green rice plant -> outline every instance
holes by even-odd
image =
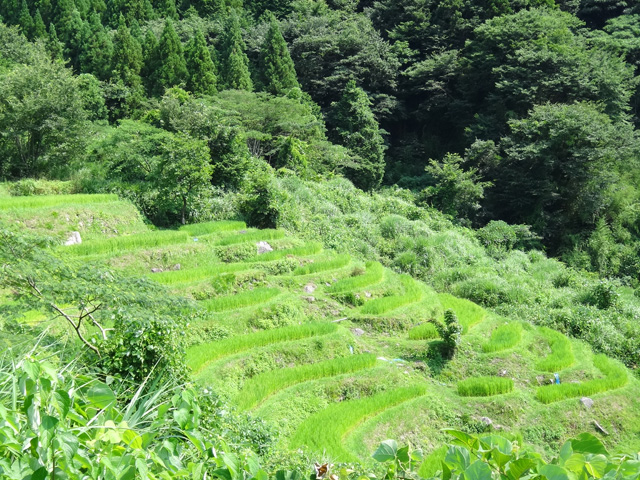
[[[411,303],[418,302],[422,298],[423,292],[421,284],[408,275],[404,274],[399,276],[401,282],[405,290],[405,294],[378,298],[367,302],[361,309],[361,313],[371,315],[379,315]]]
[[[498,327],[492,332],[490,341],[484,344],[482,347],[485,353],[495,352],[511,348],[518,344],[520,342],[522,333],[522,327],[520,323],[514,322],[506,323]]]
[[[242,389],[236,397],[239,408],[246,410],[254,408],[272,394],[293,385],[312,380],[340,375],[357,371],[374,366],[376,362],[376,356],[371,353],[338,358],[322,362],[283,369],[269,371],[255,376],[245,382]]]
[[[434,324],[430,322],[427,322],[414,328],[409,331],[409,340],[428,340],[438,338],[439,334]]]
[[[604,376],[604,378],[595,379],[579,383],[565,383],[548,385],[537,388],[536,397],[541,403],[546,404],[570,398],[587,396],[619,388],[625,385],[628,380],[628,375],[624,366],[603,354],[595,355],[592,361]]]
[[[87,204],[110,203],[119,201],[117,195],[107,194],[94,194],[90,195],[84,194],[76,195],[62,195],[40,196],[28,196],[3,198],[0,204],[0,210],[32,208],[41,208],[58,206],[63,205],[76,205]]]
[[[247,259],[244,261],[250,263],[267,262],[278,260],[288,256],[306,256],[318,254],[323,251],[323,245],[319,242],[310,242],[301,246],[288,249],[278,250],[259,255]]]
[[[186,225],[179,228],[180,231],[185,231],[192,236],[198,236],[216,233],[235,231],[239,230],[246,229],[246,223],[241,221],[233,221],[229,220],[227,221],[216,221]]]
[[[467,397],[472,396],[492,396],[512,392],[514,384],[513,380],[509,378],[484,376],[486,377],[478,377],[468,378],[457,383],[457,390],[459,395]]]
[[[155,274],[150,278],[165,285],[173,285],[187,283],[193,283],[223,274],[248,270],[254,267],[241,263],[226,264],[217,262],[210,265],[204,265],[199,267],[174,271],[168,271]]]
[[[210,363],[221,358],[255,348],[282,342],[291,341],[333,333],[338,329],[334,323],[310,323],[302,325],[269,330],[264,330],[253,333],[227,338],[194,346],[189,349],[186,357],[187,363],[196,374]]]
[[[549,344],[552,353],[537,362],[535,368],[538,370],[548,372],[557,372],[572,365],[575,359],[573,354],[570,340],[566,336],[561,333],[546,327],[540,327],[539,331],[542,336]]]
[[[369,397],[332,404],[323,410],[307,418],[298,428],[290,440],[290,448],[296,449],[304,445],[316,453],[324,453],[331,457],[332,461],[349,462],[358,460],[355,456],[344,448],[344,437],[359,424],[367,419],[380,413],[389,408],[424,394],[427,388],[421,384],[417,386],[397,388]]]
[[[264,303],[278,296],[282,292],[276,288],[265,288],[257,288],[234,295],[219,297],[200,302],[201,305],[210,312],[219,312],[237,309]]]
[[[366,270],[364,274],[345,278],[340,280],[327,289],[327,292],[334,294],[347,293],[373,285],[382,281],[384,274],[384,268],[379,262],[367,262],[365,266]]]
[[[350,263],[351,259],[349,255],[343,254],[326,261],[310,263],[302,267],[298,267],[293,273],[295,275],[306,275],[343,268]]]
[[[265,229],[246,233],[233,235],[221,238],[214,242],[214,245],[219,246],[228,246],[241,243],[274,240],[285,238],[285,233],[283,230]]]
[[[152,248],[175,244],[187,243],[190,238],[188,233],[177,231],[157,231],[146,233],[88,241],[81,244],[75,245],[68,247],[64,247],[64,251],[74,255],[84,256],[89,255],[109,254],[113,255],[123,251],[145,248]]]
[[[446,293],[438,294],[438,297],[444,310],[448,309],[452,309],[455,313],[459,321],[463,328],[463,334],[467,333],[468,329],[484,320],[486,312],[483,308],[469,300],[463,298],[459,298]]]

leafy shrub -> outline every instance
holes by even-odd
[[[453,293],[457,296],[465,298],[484,306],[489,307],[495,307],[509,301],[509,295],[508,290],[499,279],[492,279],[484,277],[476,277],[453,285]]]
[[[584,303],[595,306],[600,310],[604,310],[615,307],[618,303],[619,295],[614,285],[610,281],[602,280],[594,287],[589,291],[583,300]]]
[[[264,309],[252,316],[249,322],[249,326],[258,329],[264,330],[283,327],[295,324],[300,324],[305,318],[304,312],[300,306],[291,302],[279,302],[266,309]]]
[[[444,313],[444,325],[436,321],[435,326],[442,341],[443,356],[450,358],[454,355],[461,338],[462,331],[462,327],[459,322],[457,317],[453,310],[447,309]]]
[[[15,182],[7,183],[7,189],[10,194],[14,196],[52,195],[67,195],[77,193],[76,187],[73,182],[67,181],[45,180],[23,179]]]
[[[462,396],[490,396],[512,392],[513,388],[513,380],[509,378],[495,377],[473,377],[458,382],[457,387],[458,394]]]

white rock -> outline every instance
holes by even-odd
[[[79,244],[83,243],[79,232],[75,231],[73,231],[68,238],[64,244],[64,245],[69,246]]]
[[[312,283],[308,283],[304,288],[304,292],[309,294],[314,292],[317,288],[317,286],[316,285]]]
[[[264,241],[263,241],[256,243],[257,249],[257,253],[258,255],[273,251],[273,249],[268,242]]]

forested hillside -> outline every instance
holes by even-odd
[[[575,480],[640,478],[640,357],[640,3],[623,0],[294,0],[0,0],[0,479],[214,478],[231,480],[359,480],[363,478],[471,480]]]

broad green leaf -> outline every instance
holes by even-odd
[[[71,402],[69,395],[67,391],[58,389],[53,394],[52,398],[52,402],[54,406],[60,415],[62,419],[66,418],[66,417],[70,410]]]
[[[446,455],[444,461],[448,466],[456,469],[460,473],[464,471],[469,467],[470,463],[470,457],[469,452],[467,449],[457,446],[451,446],[448,450]]]
[[[42,418],[40,426],[43,430],[47,431],[51,431],[55,429],[55,428],[59,422],[60,421],[56,418],[48,415],[44,415]]]
[[[454,429],[446,428],[443,431],[454,437],[466,447],[471,450],[478,447],[478,439],[464,432],[459,431]]]
[[[416,449],[411,452],[411,460],[415,462],[419,462],[424,460],[424,453],[422,449]]]
[[[409,448],[409,446],[405,446],[397,450],[396,455],[397,459],[401,462],[406,463],[410,461]]]
[[[589,474],[596,478],[602,478],[605,473],[607,465],[607,458],[603,455],[596,455],[594,456],[589,456],[585,464],[585,468]]]
[[[140,458],[138,458],[135,462],[135,466],[139,477],[143,480],[147,480],[149,474],[148,467],[144,459]]]
[[[386,440],[381,442],[377,449],[372,457],[379,462],[385,462],[390,461],[395,459],[398,450],[398,446],[396,440]]]
[[[103,409],[107,408],[112,405],[116,402],[116,397],[113,391],[104,383],[98,382],[89,389],[87,393],[87,398],[90,404],[94,407],[99,409]]]
[[[37,381],[40,374],[40,364],[32,359],[25,358],[22,364],[22,369],[29,377],[33,382]]]
[[[497,447],[494,447],[491,451],[491,456],[496,463],[502,468],[503,467],[511,460],[512,456],[501,452]]]
[[[564,462],[564,467],[569,470],[577,473],[581,473],[585,464],[585,456],[579,453],[575,453]]]
[[[539,469],[538,473],[544,476],[549,480],[570,480],[570,477],[568,475],[567,470],[557,465],[545,465]]]
[[[491,471],[490,467],[485,463],[480,460],[477,460],[464,471],[464,480],[492,480]]]
[[[507,470],[507,474],[510,480],[518,480],[528,471],[535,465],[533,461],[526,458],[515,460],[509,463]]]
[[[173,411],[173,416],[175,420],[182,429],[185,429],[189,423],[191,419],[192,414],[190,412],[189,408],[183,407]]]
[[[620,468],[621,473],[626,476],[630,476],[636,473],[640,472],[640,461],[636,460],[628,460],[623,462]]]
[[[577,437],[571,440],[572,447],[574,452],[588,454],[601,454],[607,456],[608,452],[602,443],[598,438],[591,434],[586,432],[581,434]]]
[[[276,480],[303,480],[304,478],[302,474],[298,471],[296,470],[290,471],[280,470],[276,472]]]
[[[559,464],[562,465],[573,455],[573,450],[572,446],[571,441],[566,441],[563,445],[561,449],[558,461]]]
[[[48,472],[46,468],[44,467],[40,467],[30,476],[30,480],[44,480],[48,477]]]
[[[510,455],[513,451],[513,447],[510,441],[503,437],[496,435],[490,435],[488,436],[484,436],[480,438],[481,442],[489,446],[486,450],[498,449],[502,453],[506,455]]]
[[[134,431],[130,429],[127,429],[122,432],[122,440],[129,446],[133,449],[137,450],[142,448],[142,438],[139,434]]]
[[[65,457],[69,463],[71,462],[79,448],[79,442],[78,438],[74,435],[68,432],[63,432],[58,435],[56,439]]]

